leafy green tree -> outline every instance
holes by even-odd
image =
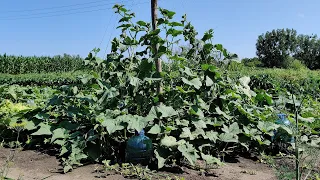
[[[288,29],[282,29],[272,30],[270,33],[269,31],[259,36],[256,45],[257,51],[256,53],[259,58],[265,67],[285,67],[289,58],[288,57],[293,54],[296,48],[297,44],[297,34],[296,30],[286,28]]]
[[[296,51],[294,56],[295,58],[300,60],[310,69],[319,69],[320,67],[320,41],[316,35],[308,36],[310,35],[299,35],[297,38],[297,46]]]
[[[251,67],[261,67],[262,65],[262,63],[259,58],[255,57],[253,58],[244,58],[240,61],[246,66]]]

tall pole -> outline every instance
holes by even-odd
[[[158,0],[151,0],[151,10],[152,22],[152,26],[153,30],[156,30],[157,28],[157,20],[158,16],[157,14],[158,4]],[[156,69],[158,73],[161,73],[162,71],[161,59],[160,58],[156,58],[155,61]],[[161,94],[162,92],[162,86],[161,81],[158,85],[157,90],[158,94]],[[156,43],[153,48],[154,48],[154,55],[157,55],[158,53],[158,48]]]
[[[152,23],[152,27],[154,31],[157,27],[157,12],[158,4],[158,0],[151,0],[151,7]]]

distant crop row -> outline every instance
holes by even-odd
[[[270,89],[274,89],[277,87],[288,89],[290,89],[290,82],[294,83],[294,87],[293,91],[298,91],[299,88],[303,88],[305,92],[314,97],[320,97],[320,71],[313,71],[309,70],[299,71],[287,69],[279,69],[257,68],[249,68],[245,67],[239,69],[235,71],[228,71],[232,79],[237,79],[242,76],[247,76],[251,77],[251,82],[250,84],[252,88],[264,89],[266,90]],[[37,73],[19,74],[15,75],[11,74],[0,74],[0,84],[6,84],[11,85],[15,84],[23,86],[27,85],[46,86],[54,86],[76,84],[80,83],[78,78],[77,80],[77,76],[87,74],[87,71],[83,70],[81,71],[70,72],[54,73]]]
[[[74,84],[78,83],[77,76],[78,76],[85,73],[84,71],[78,71],[71,73],[72,72],[54,73],[45,73],[37,74],[39,73],[19,74],[15,75],[11,74],[0,74],[0,85],[3,84],[12,85],[14,84],[24,86],[28,85],[43,86],[56,86]]]
[[[302,70],[299,71],[291,69],[279,69],[273,68],[275,69],[265,68],[249,68],[245,67],[243,68],[239,68],[239,70],[230,71],[230,76],[234,79],[238,78],[242,76],[247,76],[251,77],[250,87],[254,88],[268,90],[274,90],[280,88],[286,89],[295,93],[299,93],[302,89],[304,93],[312,96],[315,98],[320,98],[320,71]]]
[[[43,56],[39,57],[33,56],[25,57],[27,56],[15,56],[9,55],[3,54],[5,55],[0,55],[0,73],[15,74],[37,73],[60,72],[65,72],[72,71],[80,69],[83,69],[84,65],[84,60],[79,56],[73,56],[65,54],[51,57],[47,56]]]

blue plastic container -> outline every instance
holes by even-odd
[[[290,143],[294,143],[294,138],[289,136],[290,135],[283,133],[285,132],[280,132],[274,131],[274,136],[272,136],[272,141],[276,138],[280,138],[281,141],[289,142]],[[290,127],[292,125],[290,121],[287,118],[286,114],[281,114],[283,113],[279,114],[278,113],[278,118],[275,122],[275,123],[280,125],[284,125],[288,127]]]
[[[127,163],[138,164],[149,164],[150,161],[153,153],[152,141],[149,137],[145,136],[145,133],[143,129],[142,131],[138,133],[139,134],[132,137],[127,141],[126,148],[126,161]]]

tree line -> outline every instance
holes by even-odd
[[[267,67],[271,68],[275,67],[280,68],[288,68],[291,66],[305,66],[310,69],[320,69],[320,40],[317,35],[313,35],[297,34],[297,30],[285,28],[287,29],[275,29],[271,31],[260,35],[257,40],[256,47],[256,53],[257,57],[253,58],[244,58],[242,61],[245,65],[250,66]]]

